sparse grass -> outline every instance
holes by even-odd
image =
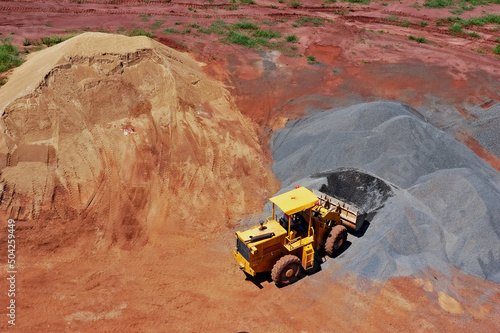
[[[197,29],[197,32],[203,33],[205,34],[209,34],[209,36],[212,32],[212,30],[208,28],[201,28]]]
[[[279,31],[260,29],[256,23],[248,21],[242,21],[229,26],[223,21],[219,20],[211,25],[210,28],[200,28],[198,31],[209,34],[215,32],[222,35],[221,43],[234,44],[250,48],[265,48],[279,51],[289,57],[302,56],[295,53],[296,48],[294,49],[287,46],[286,38],[281,38],[284,36]],[[293,40],[299,40],[296,36],[292,37],[287,37]]]
[[[286,37],[286,41],[291,43],[295,43],[298,42],[298,37],[296,35],[292,34],[293,35],[289,35]]]
[[[230,29],[228,25],[223,21],[222,20],[218,20],[210,25],[210,30],[215,33],[220,35],[224,34]]]
[[[264,30],[260,29],[256,31],[255,31],[253,35],[253,36],[257,37],[261,37],[269,39],[272,38],[277,38],[281,37],[282,34],[280,32],[271,30]]]
[[[386,19],[389,21],[395,22],[399,20],[399,17],[397,16],[388,16]]]
[[[0,45],[0,72],[4,72],[14,67],[20,66],[24,62],[20,57],[20,52],[16,47],[12,45],[9,39],[2,40],[2,45]]]
[[[129,32],[127,35],[132,37],[135,36],[145,36],[151,38],[153,38],[153,35],[149,32],[148,32],[141,28],[136,28]]]
[[[231,28],[235,29],[252,30],[257,30],[258,28],[259,27],[255,24],[247,21],[241,21],[243,22],[239,22],[232,25]]]
[[[370,0],[341,0],[344,2],[356,3],[361,4],[370,4]]]
[[[471,25],[479,26],[483,26],[489,23],[493,23],[500,24],[500,15],[491,14],[480,17],[477,17],[468,19],[463,22],[464,26],[473,26]]]
[[[319,63],[319,61],[317,61],[315,57],[311,55],[309,55],[308,57],[307,55],[308,63],[308,64],[313,65]]]
[[[418,43],[429,43],[431,42],[423,37],[416,37],[411,35],[407,38],[410,40],[416,41]]]
[[[424,21],[420,21],[419,24],[420,26],[425,27],[428,25],[428,22]]]
[[[494,53],[498,55],[500,55],[500,44],[499,44],[493,49],[493,53]]]
[[[256,3],[252,0],[239,0],[240,3],[250,4],[254,4]]]
[[[231,43],[243,46],[250,48],[257,46],[257,42],[252,38],[245,34],[231,31],[228,36],[227,36],[222,40],[225,42]]]
[[[447,17],[446,20],[446,21],[451,22],[463,22],[464,20],[462,18],[454,16],[449,16],[451,17]]]
[[[400,22],[400,26],[405,27],[409,27],[410,25],[410,21],[408,20],[403,21],[401,24]]]
[[[316,26],[324,25],[324,21],[326,20],[319,18],[314,18],[312,21],[313,25]]]
[[[63,36],[51,36],[49,37],[43,37],[41,38],[41,42],[49,47],[62,42],[63,40],[64,42]]]
[[[291,1],[289,4],[291,7],[296,8],[300,7],[302,5],[301,2],[295,1]]]
[[[462,25],[460,23],[456,23],[454,24],[448,28],[450,31],[455,32],[462,32]]]
[[[453,9],[455,10],[451,10],[450,13],[456,15],[461,15],[463,14],[463,10],[461,9]]]
[[[468,34],[472,37],[478,38],[482,38],[481,37],[478,33],[474,32],[472,32]]]
[[[303,16],[295,21],[297,26],[301,26],[307,24],[307,23],[311,23],[315,26],[325,25],[324,24],[325,19],[308,17],[307,16]]]
[[[160,28],[163,24],[166,21],[162,20],[155,20],[155,22],[151,25],[150,29],[152,30],[156,30]]]
[[[42,37],[41,39],[41,43],[46,45],[49,47],[57,44],[67,40],[78,35],[75,33],[71,34],[63,35],[56,35],[48,37]]]
[[[140,14],[139,16],[141,17],[141,21],[144,22],[149,22],[151,15],[152,14]]]
[[[163,30],[163,33],[168,34],[172,34],[179,33],[180,31],[176,29],[172,28],[167,28]]]
[[[424,4],[425,7],[432,8],[445,8],[454,4],[453,0],[426,0],[426,1]]]

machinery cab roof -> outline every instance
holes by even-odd
[[[285,214],[290,215],[300,212],[313,207],[318,200],[317,196],[305,187],[298,187],[298,188],[276,196],[271,198],[270,197],[270,201],[277,205]]]

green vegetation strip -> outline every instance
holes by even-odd
[[[265,29],[261,29],[257,23],[244,20],[229,25],[222,20],[218,20],[207,27],[202,27],[191,25],[189,27],[197,28],[196,32],[204,34],[216,34],[221,36],[220,41],[227,44],[235,44],[250,48],[259,48],[263,47],[274,50],[278,50],[289,57],[302,56],[295,53],[298,48],[286,45],[289,43],[298,43],[298,38],[295,34],[283,36],[281,32],[275,30]],[[303,17],[297,20],[303,24],[310,22],[316,26],[324,24],[325,19],[316,19]],[[162,31],[166,34],[181,34],[190,33],[191,29],[182,30],[171,28],[167,28]],[[270,23],[264,20],[263,24]]]
[[[20,57],[20,52],[16,47],[11,44],[10,40],[5,39],[2,41],[2,45],[0,45],[0,72],[5,72],[11,68],[21,65],[23,61]]]
[[[423,37],[416,37],[411,35],[407,38],[410,40],[416,41],[418,43],[429,43],[431,42]]]
[[[456,2],[453,0],[426,0],[423,6],[430,8],[443,8],[452,7],[457,8],[454,10],[461,11],[468,11],[473,10],[477,6],[485,6],[493,4],[500,4],[500,0],[460,0]]]
[[[443,19],[449,22],[454,22],[459,23],[466,27],[471,26],[483,26],[487,24],[500,24],[500,15],[492,14],[490,14],[479,17],[475,17],[465,20],[459,17],[453,16]]]

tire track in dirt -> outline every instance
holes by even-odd
[[[147,6],[152,7],[154,6],[171,7],[179,6],[184,7],[189,7],[197,9],[222,8],[230,6],[232,4],[202,4],[180,3],[174,3],[162,1],[150,1],[146,0],[142,1],[132,0],[129,1],[125,0],[110,0],[106,1],[92,0],[85,0],[75,4],[75,1],[71,0],[50,1],[40,0],[22,0],[18,1],[14,1],[17,3],[21,2],[26,3],[41,3],[45,4],[49,3],[58,4],[70,4],[82,6],[87,5],[91,5],[114,6],[118,5],[141,6]]]
[[[408,26],[417,31],[425,32],[430,33],[435,33],[452,37],[456,37],[473,41],[478,41],[492,45],[496,45],[498,43],[495,38],[485,38],[479,39],[468,34],[464,32],[457,32],[451,31],[447,29],[442,29],[435,27],[423,27],[418,24],[414,23],[409,23]],[[400,26],[401,22],[397,21],[393,21],[385,18],[378,18],[366,16],[343,16],[339,19],[350,22],[356,22],[376,24],[396,26]],[[492,34],[485,28],[479,29],[468,27],[469,30]]]
[[[45,12],[71,14],[104,15],[165,15],[181,17],[201,18],[224,19],[260,19],[267,17],[274,19],[296,19],[304,16],[304,12],[320,14],[316,16],[307,14],[311,17],[322,18],[321,13],[336,15],[338,20],[346,22],[355,22],[396,26],[401,24],[400,20],[394,21],[389,19],[355,14],[359,12],[364,13],[374,12],[378,9],[367,7],[350,8],[341,6],[323,7],[310,6],[297,8],[286,8],[287,12],[280,12],[264,13],[260,15],[236,13],[232,14],[204,14],[176,12],[164,8],[185,7],[200,9],[214,9],[226,7],[230,4],[204,4],[174,3],[120,0],[104,3],[92,0],[83,2],[86,4],[95,4],[102,8],[84,8],[62,7],[51,8],[35,7],[5,6],[0,7],[0,12]],[[423,27],[419,24],[409,22],[408,27],[417,31],[433,33],[475,41],[479,39],[464,32],[455,32],[440,28],[429,26]],[[410,18],[433,22],[440,21],[427,16],[396,11],[385,10],[380,13],[401,18]],[[482,27],[471,26],[466,29],[472,31],[492,35],[492,31]],[[481,44],[497,45],[497,40],[493,37],[480,39]],[[121,4],[129,6],[138,5],[150,8],[144,10],[127,8],[119,9],[117,5]],[[48,2],[41,0],[24,0],[19,2],[36,4],[41,3],[45,4]],[[71,1],[49,1],[53,3],[71,3]],[[345,15],[345,11],[355,15]],[[113,5],[112,9],[106,6]]]

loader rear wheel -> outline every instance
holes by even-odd
[[[301,263],[300,259],[296,256],[292,255],[286,255],[277,261],[273,267],[272,271],[271,276],[273,280],[277,286],[284,286],[292,283],[298,280],[298,276],[301,268]]]
[[[345,242],[347,238],[347,230],[345,226],[339,225],[335,225],[337,226],[333,227],[325,243],[325,250],[328,255],[332,256]]]

